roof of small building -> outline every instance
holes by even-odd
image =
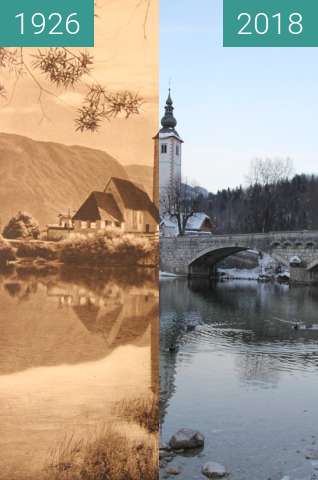
[[[194,213],[193,216],[188,219],[187,226],[186,228],[189,230],[199,230],[203,225],[206,219],[207,220],[210,222],[211,222],[211,220],[209,216],[203,212],[196,212],[198,213]]]
[[[153,217],[155,221],[159,223],[159,214],[158,210],[154,204],[150,199],[147,193],[139,186],[132,181],[116,177],[112,177],[109,182],[113,182],[126,208],[139,211],[148,211]]]
[[[199,231],[203,225],[206,219],[211,223],[212,223],[209,216],[203,212],[195,212],[193,216],[188,219],[186,227],[186,231]],[[178,232],[177,221],[175,217],[171,217],[168,213],[162,217],[161,221],[160,226],[168,229],[173,231],[174,229],[176,236]]]
[[[104,214],[106,213],[121,223],[124,220],[121,212],[112,194],[103,192],[94,191],[90,195],[73,217],[73,220],[92,221],[101,220]]]

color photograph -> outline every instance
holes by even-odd
[[[317,102],[315,50],[300,48],[224,48],[222,44],[222,1],[163,1],[161,5],[161,44],[160,59],[161,127],[158,138],[160,173],[160,344],[161,420],[160,479],[176,476],[182,480],[226,477],[236,480],[312,480],[317,478],[317,428],[318,410],[315,393],[317,379],[318,299],[318,175],[316,123],[315,119]]]

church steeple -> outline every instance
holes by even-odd
[[[178,122],[174,116],[174,109],[170,87],[165,106],[165,113],[161,121],[162,127],[154,138],[154,180],[153,201],[160,210],[160,197],[164,198],[168,192],[172,192],[181,181],[181,171],[182,149],[183,140],[179,135],[175,128]]]
[[[161,124],[164,130],[165,129],[173,129],[177,126],[177,121],[174,116],[174,111],[173,102],[171,96],[171,90],[169,87],[169,92],[165,107],[165,114],[163,118],[161,120]]]

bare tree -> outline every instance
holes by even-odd
[[[249,193],[253,199],[253,207],[251,211],[251,219],[253,224],[257,225],[258,230],[265,232],[270,231],[274,224],[277,213],[277,207],[279,191],[277,186],[291,177],[293,170],[292,162],[290,158],[282,159],[278,158],[274,159],[266,158],[268,159],[256,159],[251,162],[250,171],[247,178],[249,185]]]
[[[293,173],[293,167],[292,160],[289,158],[281,159],[283,158],[274,158],[276,159],[267,158],[265,159],[257,158],[251,161],[249,173],[246,177],[247,183],[250,185],[275,185],[281,181],[289,179]]]
[[[185,235],[187,224],[190,218],[195,214],[197,202],[196,201],[196,195],[194,195],[191,187],[186,184],[179,181],[176,181],[175,185],[173,185],[160,192],[160,209],[162,216],[176,221],[179,235]]]

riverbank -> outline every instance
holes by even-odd
[[[120,234],[115,231],[107,231],[102,235],[98,234],[89,237],[81,235],[73,235],[69,239],[58,242],[52,242],[41,240],[22,239],[14,240],[6,240],[0,237],[0,267],[15,263],[19,265],[26,264],[32,265],[43,269],[45,266],[53,268],[59,265],[72,265],[102,268],[106,266],[135,266],[156,267],[159,262],[159,242],[154,236],[144,237],[128,234]]]
[[[159,475],[158,460],[158,438],[157,433],[159,429],[159,399],[155,394],[144,398],[134,398],[127,400],[123,400],[116,405],[113,414],[117,419],[117,424],[107,422],[93,440],[82,439],[76,439],[72,437],[67,438],[53,450],[47,466],[42,473],[44,480],[97,480],[101,479],[122,480],[157,480]],[[133,435],[128,433],[134,425],[138,427]],[[119,419],[124,423],[120,424]]]

